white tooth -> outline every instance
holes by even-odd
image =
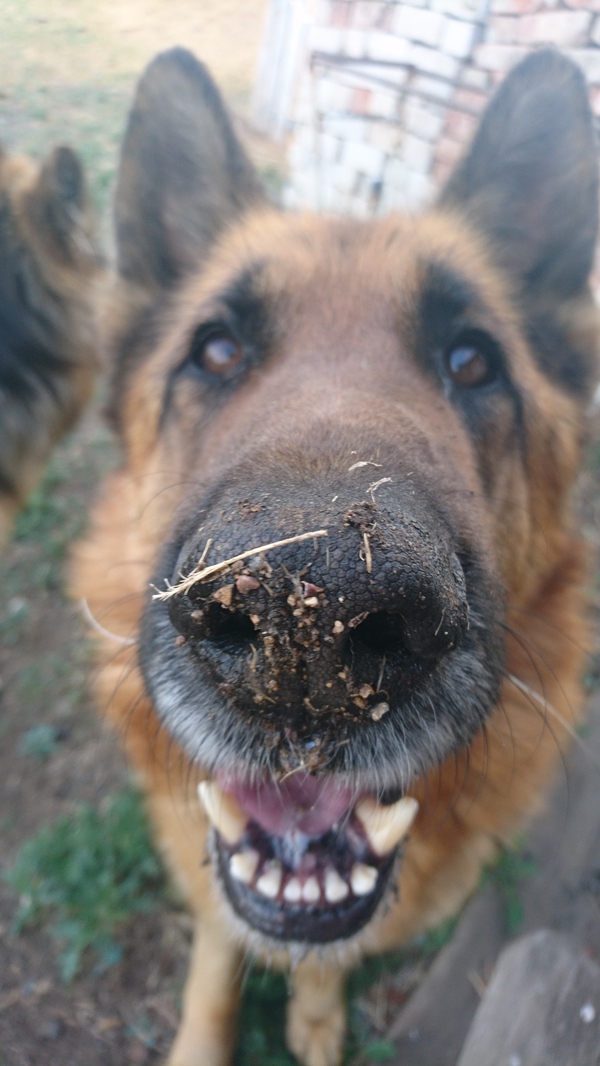
[[[250,884],[253,878],[257,868],[259,860],[259,854],[254,849],[236,853],[231,856],[229,864],[229,870],[232,877],[244,884]]]
[[[357,804],[356,813],[364,829],[372,849],[376,855],[382,856],[390,852],[406,835],[416,816],[419,805],[415,798],[407,796],[402,798],[392,805],[386,806],[378,804],[373,797],[366,797]]]
[[[215,781],[202,781],[198,787],[198,794],[210,821],[229,845],[237,843],[245,830],[247,819],[237,801],[231,794],[224,793]]]
[[[360,896],[369,894],[373,889],[377,880],[378,872],[374,867],[359,863],[355,863],[352,869],[350,878],[352,890],[355,895]]]
[[[256,883],[256,888],[258,892],[270,899],[275,899],[279,893],[282,877],[282,872],[280,863],[276,861],[266,866],[264,872],[258,879]]]
[[[325,878],[325,897],[328,902],[333,903],[339,902],[347,897],[349,893],[349,889],[347,884],[341,877],[336,870],[332,869],[327,871]]]
[[[304,884],[302,891],[302,898],[307,903],[315,903],[320,899],[321,893],[319,883],[315,877],[309,877]]]
[[[283,894],[285,900],[294,903],[299,902],[302,897],[302,887],[298,878],[292,877],[287,883],[284,889]]]

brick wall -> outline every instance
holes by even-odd
[[[593,109],[600,118],[600,0],[335,0],[272,0],[271,23],[279,26],[278,35],[268,30],[257,85],[268,75],[278,120],[274,123],[268,104],[255,109],[264,128],[289,136],[290,183],[286,195],[287,204],[338,214],[369,215],[395,207],[414,209],[426,201],[451,170],[472,135],[481,109],[507,70],[530,49],[541,44],[556,44],[581,65],[590,86]],[[278,64],[285,72],[286,98],[272,75]],[[293,11],[293,42],[281,27]]]

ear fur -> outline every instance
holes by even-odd
[[[440,205],[464,210],[492,241],[504,267],[533,294],[544,292],[562,298],[573,297],[585,287],[592,265],[598,225],[598,175],[597,148],[585,80],[576,64],[552,49],[543,49],[530,55],[509,74],[486,110],[470,150],[448,183],[440,199]]]
[[[182,276],[198,267],[212,242],[229,221],[253,203],[260,202],[262,194],[257,175],[237,137],[220,94],[205,67],[187,50],[176,48],[158,55],[143,74],[136,91],[122,149],[115,207],[119,271],[122,277],[148,290],[167,289]]]
[[[76,153],[66,145],[54,149],[43,162],[37,183],[31,194],[31,211],[42,235],[70,260],[75,260],[81,251],[90,256],[93,252],[89,238],[91,231],[90,215],[91,211],[83,167]]]

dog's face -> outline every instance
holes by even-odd
[[[101,273],[99,256],[94,243],[94,223],[81,165],[69,147],[56,148],[41,164],[0,152],[0,540],[14,509],[22,504],[38,478],[51,446],[70,427],[90,394],[98,363],[93,311],[95,288]]]
[[[474,146],[435,208],[418,220],[400,217],[367,223],[282,216],[266,205],[206,73],[184,52],[159,57],[141,81],[124,148],[117,204],[121,271],[139,308],[121,339],[115,406],[138,496],[140,544],[153,559],[142,626],[141,663],[148,692],[167,731],[207,774],[202,796],[214,826],[213,858],[225,896],[244,923],[268,937],[307,944],[350,938],[377,909],[415,810],[419,783],[481,731],[498,702],[506,666],[506,617],[542,586],[555,566],[566,537],[565,506],[580,454],[582,413],[593,377],[596,333],[587,285],[596,234],[597,161],[583,82],[574,67],[554,53],[538,53],[514,72],[488,110]]]

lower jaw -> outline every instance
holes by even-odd
[[[373,889],[368,895],[349,899],[337,904],[325,904],[313,905],[284,903],[266,898],[230,875],[227,851],[216,840],[215,845],[215,858],[220,880],[228,900],[236,915],[251,929],[273,940],[287,944],[320,945],[351,939],[370,921],[385,894],[398,853],[398,848],[383,860],[379,868],[377,881]]]

